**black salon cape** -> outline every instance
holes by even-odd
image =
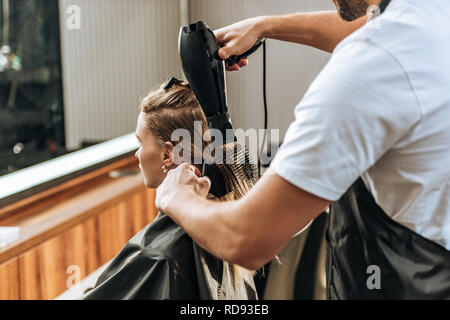
[[[120,252],[112,261],[98,279],[95,287],[84,295],[83,300],[117,300],[132,299],[145,300],[186,299],[190,300],[205,299],[217,299],[215,292],[224,278],[232,277],[223,266],[229,264],[210,255],[196,245],[183,229],[173,222],[171,218],[159,212],[155,220],[130,239]],[[245,298],[256,299],[256,292],[253,286],[245,285]],[[202,265],[201,261],[205,261],[206,256],[208,263]],[[216,284],[215,288],[210,284]]]

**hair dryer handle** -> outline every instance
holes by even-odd
[[[254,46],[252,48],[240,55],[235,55],[231,56],[227,59],[226,60],[227,65],[231,66],[238,63],[242,58],[245,58],[249,56],[253,53],[258,50],[260,46],[264,43],[266,39],[265,38],[261,38],[259,39],[258,39]]]

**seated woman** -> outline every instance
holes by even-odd
[[[148,225],[129,241],[100,276],[94,288],[85,294],[84,299],[258,299],[253,278],[254,272],[215,258],[196,245],[188,235],[166,215],[159,213],[154,221]],[[147,188],[157,188],[166,177],[167,172],[177,166],[175,147],[179,143],[190,143],[182,148],[191,151],[191,164],[197,158],[203,159],[203,152],[210,141],[203,141],[199,147],[192,141],[171,141],[172,133],[178,129],[186,129],[192,138],[196,133],[203,137],[208,131],[208,126],[203,112],[195,96],[187,83],[176,80],[172,85],[164,85],[149,94],[141,103],[141,110],[138,120],[136,134],[142,145],[136,153]],[[225,164],[226,173],[224,177],[231,191],[218,201],[234,200],[243,196],[255,182],[257,177],[248,164],[240,168],[232,165]],[[236,145],[230,144],[224,146],[225,151],[235,150]],[[235,170],[245,170],[245,175],[240,171],[238,177]],[[203,165],[196,164],[200,171]],[[213,198],[211,194],[207,196]]]

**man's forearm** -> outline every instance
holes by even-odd
[[[332,52],[338,43],[350,34],[359,28],[367,22],[366,16],[360,18],[352,22],[348,22],[342,19],[337,12],[330,12],[324,11],[322,12],[312,12],[298,13],[280,16],[266,16],[261,19],[258,26],[262,37],[297,43],[314,47],[328,52]]]

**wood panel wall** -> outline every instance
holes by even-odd
[[[19,267],[18,260],[19,259],[15,258],[0,266],[0,299],[5,300],[13,300],[20,299],[19,278]]]
[[[0,300],[11,299],[53,299],[68,289],[73,283],[75,272],[79,271],[80,280],[113,258],[128,240],[156,217],[157,211],[154,205],[155,191],[147,189],[143,186],[138,191],[109,206],[104,207],[100,211],[62,233],[47,240],[32,248],[19,256],[7,261],[0,266]]]

